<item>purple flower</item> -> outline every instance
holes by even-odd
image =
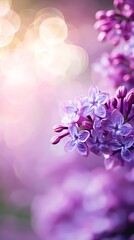
[[[64,137],[69,136],[70,140],[66,143],[65,148],[68,151],[73,151],[76,147],[80,154],[87,156],[90,151],[97,155],[103,154],[108,159],[105,162],[106,167],[123,164],[125,162],[129,162],[133,159],[134,149],[134,138],[132,137],[134,133],[134,89],[132,89],[128,92],[124,86],[120,86],[117,90],[114,97],[109,97],[108,93],[103,93],[99,91],[97,87],[92,87],[89,92],[89,97],[83,98],[82,103],[82,114],[76,124],[73,120],[67,125],[58,125],[54,128],[56,132],[63,133],[56,137],[52,138],[52,143],[57,144]]]
[[[122,137],[117,137],[117,139],[113,141],[113,144],[112,142],[109,144],[110,148],[114,151],[120,151],[121,153],[121,158],[125,161],[129,162],[133,159],[133,155],[131,150],[129,149],[133,146],[134,142],[134,138],[131,134],[130,136]]]
[[[88,147],[86,143],[86,142],[90,135],[89,131],[85,130],[78,131],[78,126],[77,126],[73,124],[69,127],[69,131],[71,138],[66,144],[65,146],[65,150],[68,151],[73,151],[76,146],[78,150],[81,155],[83,155],[87,156],[88,154]]]
[[[116,109],[114,110],[113,110],[109,119],[106,119],[102,120],[102,124],[105,130],[113,133],[111,134],[114,135],[119,135],[126,136],[130,134],[132,130],[132,126],[128,123],[124,123],[124,119],[123,115],[119,112],[120,111]]]
[[[85,97],[76,97],[74,101],[70,101],[62,103],[61,107],[62,109],[65,113],[65,115],[62,121],[63,123],[68,124],[72,122],[78,122],[78,121],[83,115],[83,109],[87,101],[87,98]]]
[[[106,93],[100,92],[98,88],[94,86],[90,88],[89,93],[89,97],[87,101],[87,106],[84,107],[83,114],[85,116],[92,115],[90,116],[94,115],[93,116],[95,115],[102,118],[106,116],[106,110],[104,106],[105,103],[107,102],[108,98],[109,95]]]
[[[97,155],[101,154],[99,153],[109,154],[110,152],[110,150],[108,146],[108,142],[106,137],[104,136],[102,130],[101,132],[99,131],[92,130],[91,135],[88,140],[91,145],[90,151]]]

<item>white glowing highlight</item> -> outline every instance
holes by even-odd
[[[39,31],[40,33],[40,38],[45,44],[50,45],[56,45],[65,40],[66,39],[68,30],[67,31],[67,26],[63,19],[62,19],[58,17],[52,17],[45,20],[41,23]]]
[[[1,108],[0,117],[0,131],[4,141],[9,148],[15,148],[26,142],[37,134],[42,115],[38,102],[40,94],[39,90],[41,85],[45,84],[53,88],[52,84],[57,86],[62,82],[71,80],[85,70],[88,64],[88,57],[86,51],[80,47],[66,42],[68,35],[68,27],[62,14],[59,10],[53,8],[49,8],[39,11],[30,26],[22,26],[19,15],[10,9],[11,4],[6,1],[8,11],[1,18],[1,10],[3,5],[0,1],[0,71],[1,80],[0,85]],[[21,40],[17,39],[15,34],[21,28],[22,33],[17,35],[18,39],[20,35]],[[45,96],[47,96],[47,90],[45,90]],[[45,99],[46,106],[49,104]]]
[[[0,0],[0,17],[4,17],[8,12],[10,9],[11,5],[11,1],[5,0]]]

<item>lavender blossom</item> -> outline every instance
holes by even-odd
[[[32,206],[33,220],[32,220],[34,229],[42,240],[48,239],[51,240],[90,240],[110,239],[115,240],[133,240],[134,226],[134,177],[132,172],[127,173],[113,172],[108,172],[99,169],[94,171],[74,172],[74,171],[67,174],[62,181],[48,190],[46,194],[38,196],[34,199]]]
[[[128,123],[124,123],[124,119],[123,115],[119,112],[120,111],[116,109],[114,110],[113,110],[110,116],[110,119],[106,118],[108,119],[102,120],[102,123],[105,130],[111,132],[114,137],[115,133],[117,135],[126,136],[130,134],[132,130],[132,126]]]
[[[107,102],[109,94],[100,92],[98,88],[94,86],[93,87],[89,89],[89,98],[87,99],[87,103],[83,110],[83,115],[87,116],[90,115],[94,116],[95,115],[102,118],[105,117],[106,113],[105,107],[102,105],[105,104]]]
[[[66,151],[73,151],[76,147],[79,153],[84,156],[88,156],[90,152],[92,152],[97,155],[103,154],[105,159],[106,157],[105,163],[106,169],[118,164],[124,164],[134,160],[134,95],[134,89],[132,89],[128,92],[124,86],[120,86],[117,90],[115,96],[111,98],[107,93],[102,93],[96,86],[90,88],[89,95],[84,98],[81,98],[82,104],[81,102],[82,109],[81,113],[77,119],[71,121],[68,125],[58,125],[55,129],[56,132],[60,132],[60,135],[52,139],[52,143],[56,144],[65,136],[70,137],[65,146]],[[67,109],[64,115],[68,116],[69,113]]]
[[[115,10],[104,11],[100,11],[96,13],[96,17],[97,21],[95,24],[95,28],[100,32],[98,38],[99,41],[105,41],[110,40],[114,45],[118,45],[123,38],[126,41],[128,41],[134,33],[134,5],[133,0],[115,0],[114,3],[115,6]]]
[[[65,150],[68,151],[73,151],[77,145],[78,150],[81,155],[88,155],[88,147],[85,142],[86,142],[90,135],[89,131],[85,130],[82,130],[78,132],[78,128],[76,124],[75,126],[74,124],[69,127],[69,131],[71,138],[66,144],[65,146]]]

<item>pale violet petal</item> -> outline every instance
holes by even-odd
[[[87,156],[89,151],[88,147],[85,143],[79,142],[77,144],[78,151],[81,155],[86,156]]]
[[[78,135],[78,129],[76,124],[71,124],[73,125],[69,126],[69,132],[73,139],[76,139]]]
[[[96,96],[99,94],[99,90],[97,86],[91,86],[88,92],[88,94],[93,101],[96,100]]]
[[[121,126],[122,125],[124,121],[124,117],[123,116],[119,111],[115,109],[112,113],[112,116],[111,117],[114,125],[117,126]]]
[[[84,142],[88,140],[86,139],[88,139],[90,135],[89,131],[85,130],[81,130],[78,134],[78,138],[80,142]]]
[[[72,139],[68,141],[65,145],[65,150],[68,151],[73,151],[75,149],[76,145],[75,141]]]
[[[125,148],[130,148],[134,143],[134,137],[132,135],[127,137],[123,140],[123,142],[125,146]]]
[[[126,147],[122,148],[121,152],[121,156],[124,161],[130,162],[132,160],[132,156],[130,151],[126,148],[124,148]]]
[[[83,108],[82,115],[85,116],[85,117],[90,115],[93,109],[93,107],[91,106],[86,106],[84,107]]]
[[[114,166],[114,158],[112,157],[108,157],[110,158],[105,158],[104,161],[104,163],[106,170],[109,170],[113,168]]]
[[[97,100],[99,104],[105,104],[107,102],[109,95],[110,94],[104,93],[99,93],[97,97]]]
[[[124,124],[123,124],[119,131],[119,133],[123,136],[127,136],[129,133],[130,135],[130,133],[132,130],[132,126],[128,123]]]
[[[102,106],[98,104],[94,109],[95,116],[96,115],[100,117],[103,118],[106,116],[106,109]]]

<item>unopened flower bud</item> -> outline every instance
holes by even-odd
[[[60,142],[61,139],[60,136],[55,136],[49,141],[53,144],[56,144]]]
[[[126,102],[130,104],[130,105],[134,104],[134,88],[132,92],[132,90],[127,94],[126,98]]]
[[[117,103],[118,103],[117,99],[114,97],[112,97],[111,100],[111,104],[115,109],[117,107]]]
[[[68,127],[63,125],[58,124],[60,125],[55,125],[53,128],[54,131],[57,132],[61,132],[66,129],[68,129]]]
[[[125,86],[121,86],[117,89],[116,94],[117,98],[124,98],[126,96],[127,92],[127,90]]]
[[[82,126],[85,128],[83,129],[90,130],[93,128],[93,124],[91,122],[87,121],[83,121],[82,124]]]
[[[106,16],[106,12],[102,10],[100,11],[98,11],[95,16],[97,20],[100,20],[105,18]]]

